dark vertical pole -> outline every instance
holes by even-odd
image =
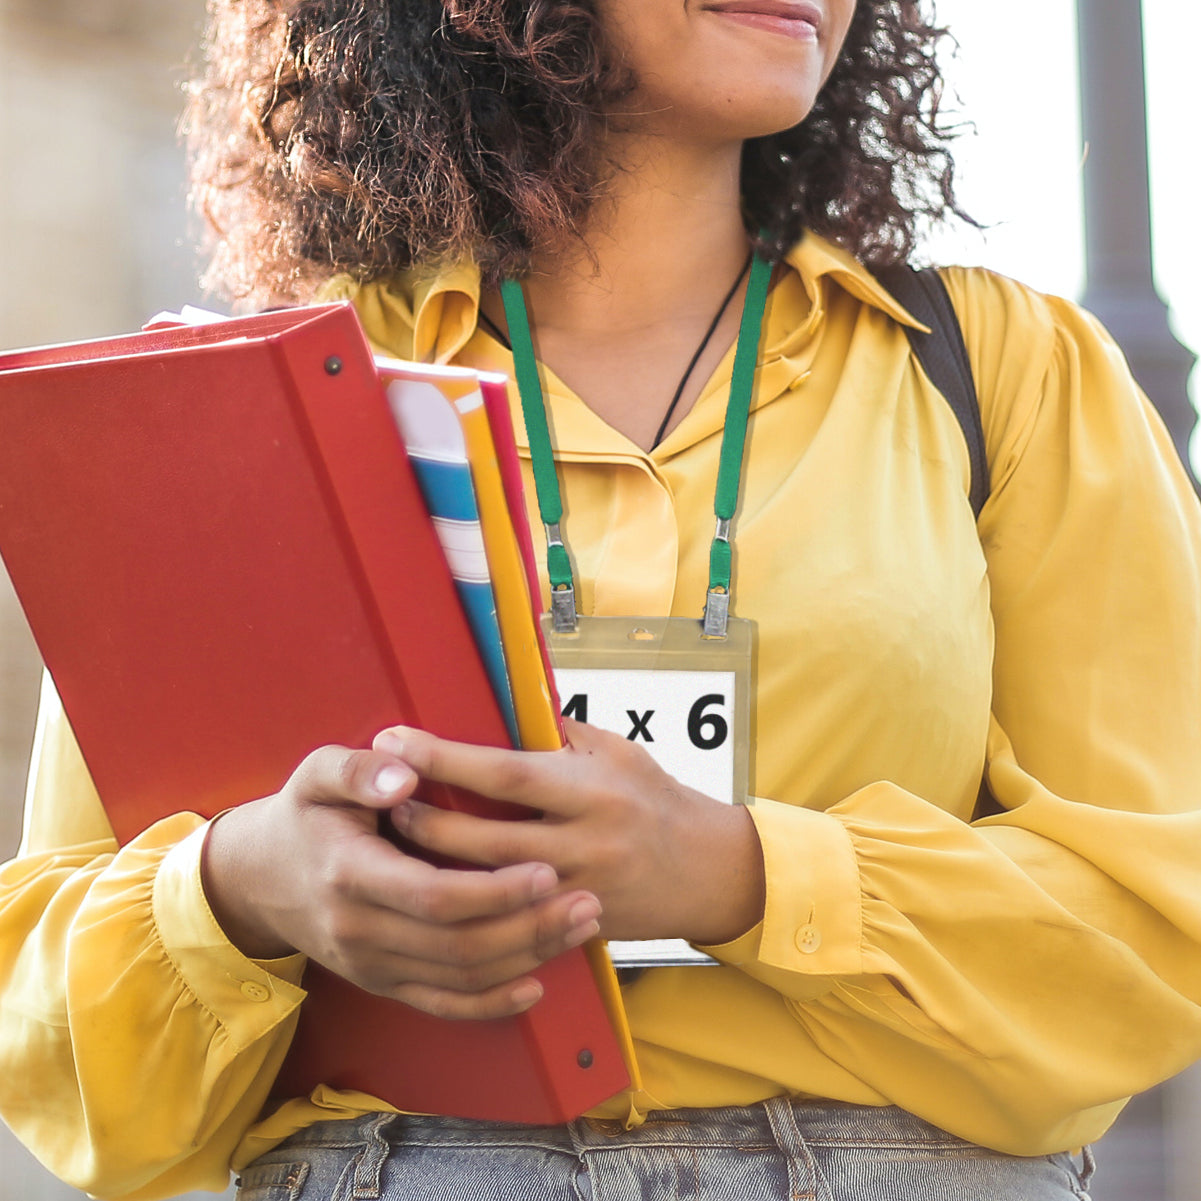
[[[1198,415],[1188,400],[1188,377],[1196,358],[1170,332],[1167,307],[1156,291],[1153,278],[1142,8],[1142,0],[1076,0],[1083,137],[1089,150],[1084,170],[1086,277],[1083,303],[1104,322],[1126,354],[1133,373],[1163,417],[1185,466],[1191,471],[1187,445]],[[1196,1196],[1190,1143],[1164,1137],[1165,1118],[1177,1125],[1201,1102],[1198,1083],[1175,1080],[1147,1093],[1128,1108],[1113,1141],[1103,1144],[1099,1199],[1105,1194],[1109,1167],[1113,1167],[1112,1196],[1164,1197],[1164,1174],[1185,1186],[1179,1198]]]
[[[1183,461],[1188,464],[1188,441],[1198,416],[1188,399],[1188,377],[1196,357],[1172,336],[1167,306],[1157,293],[1153,279],[1142,9],[1141,0],[1077,0],[1078,41],[1083,135],[1089,152],[1083,172],[1087,278],[1083,303],[1103,321],[1126,354],[1134,374],[1164,418]]]

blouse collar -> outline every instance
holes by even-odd
[[[473,262],[414,269],[362,283],[347,275],[334,276],[322,289],[318,299],[323,301],[352,300],[368,338],[376,351],[421,362],[446,363],[454,359],[473,336],[478,322],[481,281],[480,271]],[[851,253],[818,236],[807,233],[784,257],[808,297],[808,318],[783,330],[768,330],[768,353],[789,354],[791,343],[806,336],[814,324],[822,319],[829,303],[829,289],[831,284],[907,326],[925,329]]]

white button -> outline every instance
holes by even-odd
[[[244,996],[253,1001],[260,1002],[267,1001],[271,995],[271,990],[263,984],[255,981],[246,981],[241,984],[241,991]]]
[[[796,944],[802,953],[811,954],[817,951],[821,947],[822,939],[820,930],[814,924],[806,924],[797,931],[796,938]]]

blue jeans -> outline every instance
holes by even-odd
[[[375,1115],[355,1121],[322,1123],[301,1132],[248,1167],[241,1178],[237,1201],[674,1201],[679,1198],[722,1201],[1086,1201],[1091,1154],[1021,1158],[990,1151],[958,1139],[898,1109],[829,1104],[801,1104],[778,1098],[750,1107],[660,1112],[638,1129],[626,1132],[618,1122],[583,1119],[562,1126],[538,1127],[437,1118]]]

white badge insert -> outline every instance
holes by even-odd
[[[686,618],[580,617],[575,633],[556,633],[547,614],[541,620],[564,715],[609,730],[643,746],[664,770],[692,788],[728,803],[749,803],[751,678],[753,662],[753,622],[731,618],[725,639],[705,639],[699,620]],[[636,942],[609,942],[609,953],[617,967],[716,963],[681,940],[648,940]]]

